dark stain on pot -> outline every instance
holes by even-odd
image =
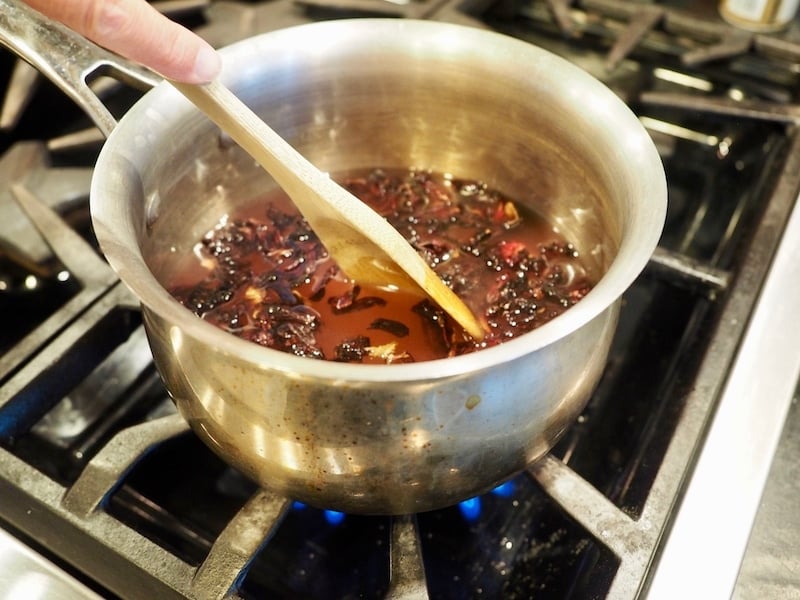
[[[481,401],[481,397],[477,394],[473,394],[468,397],[465,403],[465,407],[469,410],[476,408]]]
[[[282,190],[258,199],[239,214],[229,215],[197,243],[195,268],[181,273],[169,286],[174,296],[198,316],[246,340],[300,356],[344,362],[390,364],[423,361],[465,354],[501,343],[551,321],[585,296],[592,286],[575,248],[543,217],[481,183],[418,170],[375,170],[336,177],[350,191],[387,219],[411,244],[454,292],[477,314],[488,335],[478,343],[435,304],[406,291],[364,286],[345,277]]]

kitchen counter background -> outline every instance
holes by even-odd
[[[794,396],[764,492],[733,595],[733,600],[800,600],[800,409],[798,405],[799,386]],[[795,301],[800,305],[800,298]]]

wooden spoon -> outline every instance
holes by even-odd
[[[219,81],[204,85],[187,84],[171,81],[172,85],[229,135],[269,173],[293,201],[339,266],[353,280],[380,286],[395,286],[400,289],[421,291],[432,299],[449,314],[476,340],[483,340],[484,332],[478,320],[466,305],[438,276],[400,233],[382,217],[311,164]]]

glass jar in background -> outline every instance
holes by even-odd
[[[763,32],[778,31],[787,27],[797,13],[800,0],[721,0],[719,7],[722,16],[729,24],[745,29]]]

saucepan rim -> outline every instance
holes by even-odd
[[[220,352],[239,358],[264,369],[324,380],[346,381],[350,383],[428,381],[480,372],[504,364],[553,344],[602,314],[618,300],[643,270],[658,242],[666,213],[666,181],[661,160],[648,134],[633,112],[605,85],[578,67],[544,49],[499,33],[458,25],[426,21],[378,18],[329,21],[296,26],[242,40],[220,50],[226,65],[242,50],[263,40],[275,40],[277,36],[326,35],[322,28],[332,28],[330,33],[355,27],[374,34],[389,27],[385,35],[410,35],[431,28],[453,35],[471,36],[474,43],[506,44],[511,52],[523,51],[537,58],[537,68],[582,79],[581,84],[590,86],[600,101],[584,104],[586,111],[596,104],[604,113],[598,117],[618,119],[625,131],[620,131],[621,143],[629,145],[630,168],[635,174],[642,205],[623,226],[625,231],[620,246],[607,271],[585,297],[560,316],[530,332],[495,346],[460,356],[422,362],[386,365],[363,365],[299,357],[241,339],[199,318],[175,299],[162,285],[146,264],[134,231],[129,228],[123,232],[115,222],[114,191],[120,174],[102,166],[113,162],[124,149],[117,140],[128,135],[150,109],[166,103],[185,102],[187,114],[194,110],[168,83],[162,83],[148,92],[122,117],[100,152],[91,185],[90,206],[96,237],[110,265],[143,305],[186,336],[200,340]],[[631,240],[630,231],[636,232],[637,240]],[[223,70],[222,81],[226,80],[227,66]]]

